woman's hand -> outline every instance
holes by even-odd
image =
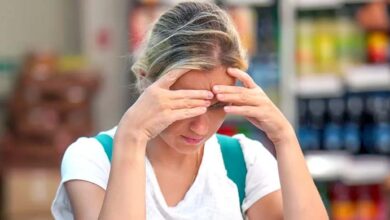
[[[187,69],[176,69],[167,73],[147,88],[133,105],[125,113],[118,126],[118,131],[128,134],[130,133],[134,135],[134,131],[136,131],[136,136],[146,141],[154,137],[171,124],[176,121],[197,116],[206,112],[210,102],[214,95],[211,91],[203,90],[170,90],[170,87],[184,74],[191,70]]]
[[[283,216],[289,219],[329,219],[327,213],[320,196],[311,177],[302,152],[291,125],[276,106],[270,100],[262,90],[252,79],[248,74],[240,70],[229,68],[227,73],[239,80],[243,83],[244,87],[230,86],[214,86],[213,90],[217,95],[217,99],[223,102],[232,103],[224,108],[226,112],[244,116],[257,127],[264,131],[275,146],[277,156],[278,170],[280,179],[283,205]],[[257,212],[261,211],[258,206],[254,206],[250,213],[257,219]]]
[[[268,137],[273,143],[276,146],[282,141],[291,136],[293,130],[291,125],[281,112],[272,102],[264,92],[253,80],[247,73],[235,68],[228,68],[227,73],[243,83],[244,87],[219,85],[213,86],[213,91],[216,95],[217,99],[222,102],[230,103],[230,105],[224,107],[225,112],[238,115],[241,115],[245,117],[254,125],[266,133]]]

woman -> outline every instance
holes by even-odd
[[[105,133],[114,137],[114,148],[111,165],[101,145],[95,138],[81,138],[69,147],[64,156],[62,164],[62,181],[52,208],[55,219],[235,219],[242,219],[244,214],[250,219],[327,219],[327,214],[305,164],[304,158],[292,127],[281,113],[244,70],[247,66],[237,33],[226,13],[211,3],[188,2],[179,4],[162,15],[151,30],[143,50],[132,69],[137,77],[141,96],[125,113],[116,128]],[[241,207],[239,201],[236,185],[228,178],[215,133],[221,125],[226,114],[242,115],[257,127],[265,132],[276,148],[278,161],[258,142],[241,135],[235,136],[240,142],[247,170],[245,192],[245,198]],[[243,87],[234,86],[237,80],[242,82]]]

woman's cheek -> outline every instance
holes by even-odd
[[[214,110],[210,110],[206,113],[209,114],[209,117],[211,125],[213,128],[213,130],[217,131],[220,127],[224,121],[226,117],[227,114],[226,113],[222,108]]]

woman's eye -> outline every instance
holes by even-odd
[[[218,102],[208,107],[209,110],[213,110],[222,108],[228,104],[222,102]]]

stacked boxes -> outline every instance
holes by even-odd
[[[14,90],[8,98],[6,112],[6,129],[0,138],[0,164],[2,201],[0,201],[1,207],[1,219],[53,219],[50,215],[50,205],[53,199],[60,180],[59,170],[61,158],[66,148],[79,137],[92,135],[94,131],[94,125],[92,112],[93,108],[93,98],[99,88],[100,78],[96,72],[83,70],[68,64],[76,62],[64,62],[51,53],[42,53],[28,56],[25,61],[15,85]],[[66,69],[61,63],[67,63]]]
[[[16,84],[15,90],[8,101],[8,107],[7,130],[5,134],[2,138],[2,145],[3,165],[10,166],[31,166],[35,165],[40,166],[58,166],[60,158],[66,147],[78,137],[92,134],[94,128],[92,112],[93,98],[98,89],[100,80],[98,75],[91,71],[72,70],[64,72],[58,69],[57,56],[49,54],[31,55],[27,58],[21,71],[20,77]]]
[[[60,181],[60,177],[58,169],[37,168],[32,169],[24,168],[12,168],[6,170],[3,174],[3,198],[4,202],[3,207],[2,219],[7,220],[24,220],[28,219],[35,220],[52,220],[53,218],[50,212],[50,207],[54,197],[55,197],[56,191]]]

